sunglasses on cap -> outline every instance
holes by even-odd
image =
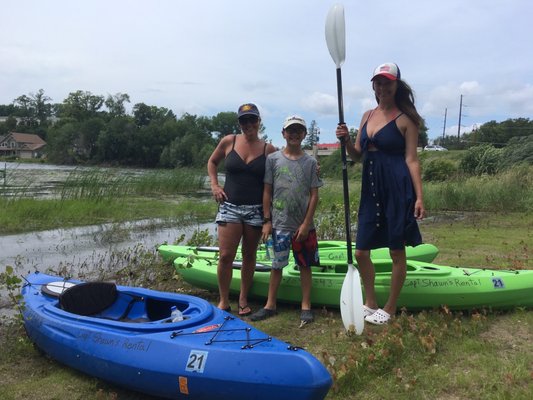
[[[251,124],[257,123],[259,119],[258,117],[253,115],[248,115],[250,116],[243,116],[239,118],[238,119],[240,124],[253,123]]]

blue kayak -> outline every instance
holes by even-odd
[[[129,389],[164,398],[181,399],[323,399],[332,385],[332,379],[326,368],[312,355],[304,350],[272,337],[202,299],[192,296],[117,285],[109,282],[82,282],[34,272],[25,278],[26,282],[21,291],[23,298],[23,319],[28,336],[42,350],[58,361],[83,372]],[[184,319],[173,323],[170,316],[172,305],[182,312]]]

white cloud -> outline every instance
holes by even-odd
[[[480,90],[481,90],[480,85],[477,81],[471,81],[467,82],[464,82],[458,86],[461,93],[462,94],[466,95],[473,94],[479,94]]]
[[[197,0],[193,2],[160,0],[149,7],[142,0],[93,0],[89,2],[25,0],[2,5],[4,18],[0,27],[0,104],[9,104],[18,96],[42,89],[56,102],[61,102],[74,90],[87,90],[99,95],[121,92],[129,94],[133,103],[141,102],[171,109],[178,115],[185,113],[208,115],[234,110],[243,102],[254,101],[262,105],[263,122],[277,137],[281,122],[288,113],[298,113],[310,120],[316,120],[321,129],[321,140],[332,143],[337,122],[337,102],[335,69],[325,43],[324,22],[331,3],[318,0],[275,0],[254,3],[253,9],[247,1]],[[346,30],[346,60],[342,67],[345,118],[349,125],[358,125],[363,112],[376,106],[369,79],[375,65],[389,60],[399,63],[403,77],[414,89],[419,110],[428,124],[430,137],[441,135],[445,108],[448,113],[447,125],[458,122],[460,94],[463,94],[464,116],[461,125],[519,117],[533,118],[533,54],[531,48],[533,4],[530,0],[492,1],[481,0],[433,2],[425,0],[382,0],[378,2],[345,2]]]
[[[303,99],[302,102],[303,107],[309,111],[323,115],[336,115],[338,108],[338,102],[337,98],[329,94],[314,92],[309,96]]]

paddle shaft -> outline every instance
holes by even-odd
[[[347,257],[348,265],[352,265],[353,261],[351,241],[351,227],[350,216],[349,197],[348,182],[347,163],[345,139],[341,138],[341,155],[343,167],[342,166],[343,187],[343,191],[345,215],[346,238],[347,248]],[[341,68],[336,68],[337,84],[338,104],[339,124],[344,124],[343,98],[342,91],[342,79]]]

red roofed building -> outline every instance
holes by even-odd
[[[337,143],[318,143],[318,149],[321,150],[329,150],[334,151],[340,148],[340,142],[335,142]]]
[[[14,156],[25,159],[41,157],[46,144],[46,142],[37,135],[24,133],[9,132],[8,134],[0,138],[0,156]]]

